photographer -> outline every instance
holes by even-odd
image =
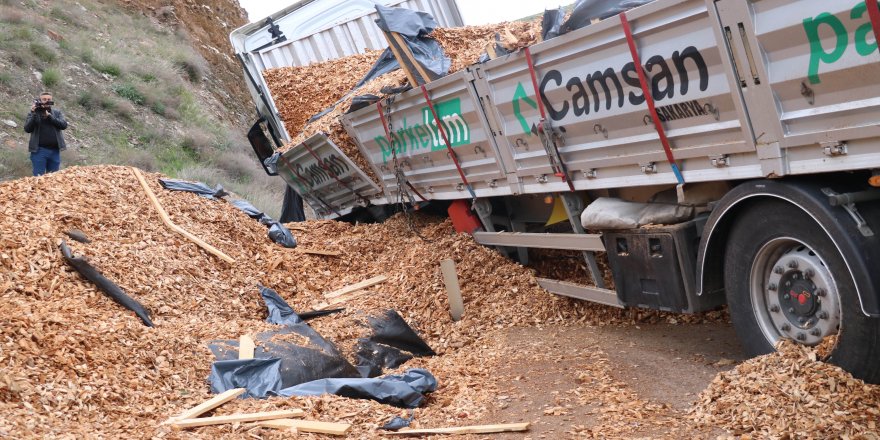
[[[61,161],[60,151],[65,150],[66,146],[62,132],[69,126],[60,110],[51,108],[54,104],[51,93],[43,92],[33,104],[24,124],[24,131],[30,134],[29,149],[34,177],[50,172],[58,171]]]

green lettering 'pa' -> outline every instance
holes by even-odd
[[[848,41],[847,31],[843,23],[834,16],[827,12],[818,15],[814,18],[810,18],[804,19],[803,24],[811,49],[811,55],[808,75],[810,83],[817,84],[821,82],[819,75],[819,68],[821,63],[831,64],[839,60],[845,52]],[[819,35],[819,27],[824,24],[828,26],[835,32],[836,40],[835,48],[829,53],[824,50],[821,39]]]

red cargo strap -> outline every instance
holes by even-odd
[[[538,126],[538,130],[543,130],[543,125],[546,118],[545,109],[541,95],[540,96],[536,72],[530,51],[530,47],[525,47],[525,54],[539,110],[540,116],[540,122]],[[556,176],[559,177],[568,184],[571,192],[575,191],[573,184],[567,174],[567,170],[557,149],[556,151],[556,155],[560,163],[559,164],[562,171],[556,171]],[[545,137],[552,135],[545,133]]]
[[[676,162],[670,145],[665,133],[662,123],[657,112],[644,70],[642,66],[632,33],[630,24],[624,11],[620,15],[620,19],[640,82],[642,90],[656,129],[668,161],[671,166],[674,173],[679,184],[684,184],[685,182]]]
[[[542,120],[546,120],[545,108],[539,92],[539,87],[537,79],[536,73],[530,51],[530,47],[525,47],[525,54],[536,98],[541,119]]]
[[[308,151],[317,161],[318,164],[325,170],[341,185],[353,193],[364,202],[368,204],[368,200],[351,187],[341,180],[330,168],[310,147],[304,140],[302,144]]]
[[[875,40],[879,46],[880,44],[880,7],[878,7],[878,0],[866,0],[866,5],[872,25],[875,38]]]
[[[465,176],[455,153],[452,148],[444,129],[442,120],[439,118],[432,101],[427,91],[426,87],[423,85],[420,87],[428,106],[431,111],[446,147],[460,175],[462,181],[465,185],[473,199],[477,199],[472,187]]]
[[[387,121],[383,110],[381,101],[376,103],[379,114],[386,136],[390,149],[396,160],[396,154],[393,143],[393,139],[391,135]],[[409,181],[405,182],[422,201],[427,201],[427,199],[421,195]],[[395,169],[395,174],[397,171]]]

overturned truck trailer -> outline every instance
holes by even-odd
[[[449,203],[457,225],[476,224],[475,239],[527,260],[529,247],[582,251],[594,281],[592,287],[541,278],[542,286],[555,293],[621,307],[640,307],[695,313],[728,304],[734,325],[749,355],[770,352],[783,337],[809,345],[834,344],[829,359],[868,381],[880,383],[880,238],[880,86],[880,52],[877,47],[880,22],[877,0],[860,1],[784,0],[657,0],[526,48],[450,74],[342,116],[342,124],[372,169],[363,171],[326,136],[318,134],[282,154],[277,170],[323,218],[341,218],[365,211],[376,214],[401,201]],[[569,221],[571,232],[562,234],[550,219],[555,207]],[[595,254],[605,254],[615,288],[607,287]],[[319,179],[301,170],[321,170]]]

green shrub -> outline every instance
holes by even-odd
[[[19,40],[29,41],[33,40],[34,36],[30,28],[28,27],[17,27],[12,33],[12,37]]]
[[[73,50],[71,43],[69,43],[67,39],[63,39],[59,41],[58,42],[59,48],[63,50],[64,52],[69,53]]]
[[[61,74],[59,70],[55,68],[46,68],[42,73],[42,83],[47,87],[53,87],[58,84],[61,78]]]
[[[92,51],[88,48],[83,48],[81,53],[80,54],[80,59],[84,62],[91,65],[94,63],[94,55]]]
[[[32,54],[28,52],[18,51],[10,52],[8,55],[10,59],[16,66],[21,67],[29,67],[33,64],[35,60]]]
[[[258,172],[262,173],[264,172],[252,154],[248,155],[246,152],[229,150],[220,152],[213,154],[211,160],[214,165],[225,172],[229,179],[241,183],[247,183],[253,180],[254,174]]]
[[[157,101],[150,104],[150,109],[155,113],[161,116],[165,116],[166,110],[166,109],[165,105],[161,102]]]
[[[32,168],[29,154],[27,148],[8,148],[0,146],[0,180],[13,179],[30,176],[32,175]]]
[[[32,53],[38,58],[43,61],[47,63],[51,63],[55,61],[57,57],[56,53],[51,49],[41,44],[35,42],[30,44],[30,48]]]
[[[104,101],[105,108],[106,108],[114,113],[118,116],[126,120],[131,120],[136,110],[134,106],[131,102],[122,100],[112,99],[112,98]]]
[[[110,62],[102,61],[98,61],[91,64],[96,71],[116,77],[121,76],[122,72],[121,67],[118,65]]]
[[[50,17],[54,18],[66,24],[73,25],[79,27],[85,27],[82,18],[82,14],[78,14],[79,8],[72,8],[68,11],[56,6],[51,9],[50,13]]]
[[[87,110],[94,110],[101,107],[101,97],[100,92],[93,88],[90,88],[80,93],[77,99],[77,103],[81,106]]]
[[[140,79],[146,83],[150,83],[154,82],[158,79],[157,78],[153,73],[146,72],[142,72],[137,74]]]
[[[181,56],[176,59],[174,63],[176,67],[182,71],[190,82],[197,83],[201,81],[204,75],[205,68],[199,61],[192,57],[185,57]]]
[[[214,146],[214,140],[212,135],[205,131],[195,127],[189,127],[186,133],[180,143],[181,148],[191,154],[193,158],[197,158],[209,151]]]
[[[136,104],[141,105],[147,100],[143,93],[136,88],[133,84],[129,83],[125,83],[123,84],[115,84],[113,87],[114,92],[118,95]]]
[[[157,159],[150,152],[143,149],[127,146],[109,149],[107,153],[109,155],[103,160],[107,163],[128,166],[133,166],[142,170],[152,172],[159,170],[159,165]]]
[[[177,176],[178,172],[182,169],[196,165],[198,161],[193,157],[191,152],[179,147],[168,147],[159,150],[156,156],[160,170],[165,174],[171,176]]]

